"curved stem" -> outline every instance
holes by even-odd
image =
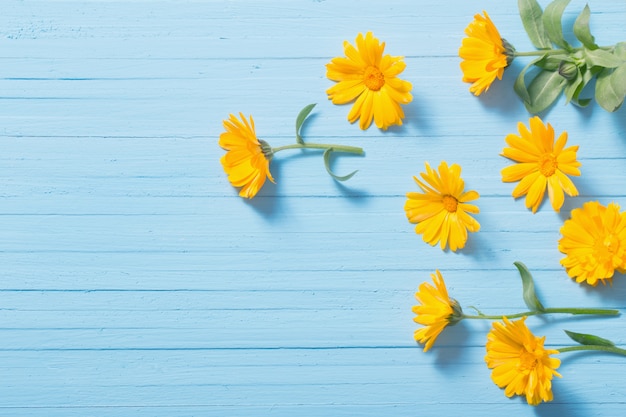
[[[577,351],[600,351],[604,352],[617,354],[621,355],[626,356],[626,349],[624,349],[612,346],[590,345],[578,345],[576,346],[571,346],[558,349],[559,353],[563,353]]]
[[[605,309],[579,308],[547,308],[541,311],[536,310],[517,313],[509,315],[505,314],[501,315],[469,315],[463,314],[463,319],[481,319],[500,320],[504,316],[510,319],[543,314],[561,314],[584,315],[603,315],[614,316],[619,315],[619,310]]]
[[[342,152],[355,154],[360,155],[364,153],[362,148],[350,146],[329,144],[303,143],[298,143],[294,144],[288,145],[272,148],[272,152],[275,153],[283,150],[294,149],[327,149],[332,148],[336,152]]]

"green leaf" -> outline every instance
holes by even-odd
[[[595,90],[595,99],[604,109],[610,112],[616,111],[622,104],[626,95],[626,63],[614,69],[606,68],[598,75]]]
[[[614,55],[621,59],[626,61],[626,42],[621,42],[617,44],[616,45],[614,51]]]
[[[298,143],[302,144],[304,143],[303,139],[300,134],[301,127],[308,116],[316,105],[316,103],[314,103],[306,106],[301,110],[296,119],[296,139]]]
[[[588,98],[583,98],[585,99],[575,99],[574,104],[575,104],[579,107],[586,107],[591,103],[592,99]]]
[[[566,98],[566,104],[570,102],[576,95],[578,89],[578,94],[582,90],[583,82],[583,78],[579,68],[577,76],[574,80],[568,82],[564,89],[564,94]],[[580,86],[580,91],[579,89]]]
[[[530,40],[537,49],[550,49],[551,45],[550,41],[546,34],[542,18],[543,11],[536,0],[518,0],[518,6],[521,20]]]
[[[545,9],[542,18],[545,30],[548,37],[552,42],[558,46],[567,50],[571,49],[570,45],[565,40],[563,36],[562,25],[562,16],[565,8],[569,4],[570,0],[553,0]]]
[[[589,345],[600,346],[613,347],[616,345],[612,341],[602,338],[598,336],[573,332],[566,330],[564,330],[569,337],[576,342],[583,345]]]
[[[567,81],[556,71],[552,72],[543,70],[529,83],[528,91],[530,98],[530,102],[525,106],[530,113],[535,114],[542,112],[555,102],[560,95]]]
[[[586,4],[584,8],[576,20],[573,27],[573,31],[577,39],[586,47],[591,50],[597,49],[599,47],[595,42],[595,40],[590,31],[589,23],[590,17],[590,8]]]
[[[586,107],[591,102],[591,98],[580,99],[579,96],[582,91],[593,78],[592,71],[588,70],[582,70],[582,82],[577,88],[572,99],[572,103],[579,107]]]
[[[561,54],[556,54],[554,55],[543,55],[539,60],[534,63],[534,65],[542,69],[553,71],[558,70],[560,66],[562,61],[575,63],[574,61],[569,55]]]
[[[335,180],[340,181],[345,181],[351,178],[359,171],[356,170],[351,173],[344,176],[339,176],[333,173],[330,167],[330,158],[331,154],[334,150],[332,147],[325,150],[323,156],[325,167],[329,175],[331,175]]]
[[[526,89],[525,76],[526,72],[534,65],[546,59],[546,55],[544,55],[535,59],[525,66],[521,71],[516,80],[514,84],[514,90],[522,100],[526,103],[530,103],[530,97],[527,88]]]
[[[586,63],[588,67],[598,66],[606,68],[615,68],[625,63],[626,61],[607,51],[600,49],[591,50],[587,49],[584,49],[584,58]]]
[[[564,89],[564,94],[566,98],[566,104],[570,102],[580,107],[586,107],[590,103],[591,99],[579,99],[579,95],[586,86],[593,78],[592,72],[585,67],[578,67],[578,73],[576,79],[569,82]]]
[[[532,276],[526,266],[521,262],[517,261],[513,263],[519,271],[522,280],[523,286],[523,297],[526,304],[531,311],[545,311],[545,309],[541,303],[538,299],[535,292],[534,282]]]

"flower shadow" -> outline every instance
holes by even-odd
[[[399,126],[397,125],[391,126],[386,130],[378,129],[383,135],[388,134],[398,135],[407,133],[408,130],[419,132],[425,135],[434,136],[436,133],[436,124],[431,123],[433,119],[426,110],[427,106],[428,105],[418,100],[414,100],[410,103],[403,106],[405,116],[403,119],[403,125]]]
[[[468,352],[467,346],[463,345],[470,335],[470,331],[465,324],[462,322],[456,325],[447,328],[437,337],[438,338],[430,352],[436,353],[435,364],[441,371],[450,372],[462,373],[463,371],[459,365],[463,361],[459,361],[463,354]]]
[[[269,220],[279,217],[279,214],[285,212],[284,205],[284,199],[280,198],[277,198],[275,190],[277,185],[270,182],[265,184],[264,186],[254,198],[249,200],[245,200],[245,202],[263,217]]]
[[[291,196],[285,195],[282,180],[283,166],[293,160],[303,158],[322,158],[322,152],[318,150],[304,150],[283,156],[272,161],[271,171],[276,183],[273,183],[268,180],[253,199],[245,199],[245,202],[269,222],[279,218],[289,210],[288,205]],[[335,189],[339,191],[342,197],[350,197],[345,200],[358,206],[365,204],[370,196],[368,192],[364,190],[355,188],[341,181],[333,180]],[[327,174],[324,169],[323,165],[323,161],[320,161],[320,173],[319,177],[325,181]],[[359,155],[341,154],[341,158],[348,158],[359,157]],[[331,160],[331,166],[334,164]]]
[[[585,284],[576,284],[584,287],[585,293],[591,296],[596,295],[605,301],[610,300],[621,304],[626,297],[626,288],[625,275],[615,271],[612,282],[605,285],[599,284],[595,287]]]
[[[522,100],[518,97],[513,88],[516,79],[523,66],[519,63],[515,61],[505,71],[502,80],[496,79],[489,89],[478,97],[480,103],[491,111],[503,114],[518,113],[525,111],[525,107]]]
[[[559,399],[568,398],[576,398],[575,394],[567,392],[567,388],[557,380],[555,384],[553,380],[552,390],[555,400],[548,403],[543,403],[533,408],[536,415],[540,417],[552,417],[556,416],[579,417],[592,415],[592,410],[588,409],[589,405],[579,402],[574,403],[570,402],[558,402]]]
[[[469,233],[468,239],[464,247],[457,252],[459,255],[471,258],[476,261],[494,261],[497,253],[492,247],[488,238],[487,238],[479,232],[477,233]],[[447,252],[452,252],[448,249],[446,249]]]

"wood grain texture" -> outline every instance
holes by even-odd
[[[408,415],[529,416],[604,416],[624,414],[626,392],[622,384],[626,360],[606,354],[564,354],[553,402],[532,409],[518,398],[509,401],[491,381],[483,359],[488,322],[464,322],[443,332],[432,351],[424,354],[413,340],[413,292],[437,267],[443,272],[453,297],[492,315],[525,310],[514,261],[522,260],[532,271],[545,306],[587,306],[626,309],[626,282],[618,275],[613,286],[588,288],[573,283],[560,266],[559,229],[571,210],[589,199],[626,205],[626,109],[610,114],[594,104],[583,110],[560,102],[544,116],[558,131],[569,131],[569,143],[580,145],[581,177],[574,179],[581,196],[567,199],[560,214],[544,204],[535,216],[510,196],[514,184],[501,183],[500,170],[511,162],[500,156],[505,136],[530,117],[511,89],[520,61],[481,98],[473,97],[461,79],[457,53],[465,27],[476,13],[487,10],[502,34],[520,50],[531,48],[513,1],[448,2],[271,0],[205,1],[5,0],[0,15],[0,310],[0,416],[404,416]],[[334,106],[326,98],[325,63],[342,52],[342,42],[370,29],[387,44],[387,53],[406,56],[405,78],[413,83],[414,102],[406,107],[405,125],[383,132],[373,127],[364,132],[345,120],[350,106]],[[304,131],[305,140],[363,146],[365,157],[339,156],[332,163],[338,173],[360,170],[348,183],[337,183],[326,174],[319,151],[278,153],[270,168],[278,183],[266,185],[252,202],[239,198],[222,171],[217,138],[229,113],[253,114],[259,135],[276,147],[294,142],[294,120],[301,107],[317,102]],[[418,189],[412,177],[441,159],[461,164],[467,187],[478,191],[481,229],[458,254],[425,245],[403,213],[406,192]],[[570,344],[561,329],[597,333],[625,347],[626,319],[529,318],[528,324],[553,347]],[[625,40],[625,1],[590,1],[592,31],[600,45]],[[569,28],[585,2],[573,0],[563,18]]]

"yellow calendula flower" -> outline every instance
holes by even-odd
[[[224,120],[223,125],[226,131],[220,135],[219,144],[227,152],[220,160],[231,184],[235,187],[242,187],[239,193],[240,197],[253,198],[263,186],[268,177],[273,183],[274,181],[269,169],[269,164],[272,157],[272,148],[264,141],[258,139],[256,135],[252,115],[249,122],[241,112],[240,115],[241,121],[231,114],[228,120]]]
[[[358,118],[360,127],[363,131],[370,126],[373,120],[378,128],[385,129],[393,125],[401,125],[404,114],[400,104],[409,104],[412,100],[411,90],[412,84],[397,77],[406,67],[403,57],[387,55],[383,55],[385,44],[381,42],[368,31],[364,37],[360,32],[356,39],[356,48],[348,42],[344,41],[344,51],[346,56],[333,58],[326,66],[327,70],[327,77],[331,80],[338,82],[326,92],[334,104],[345,104],[356,100],[348,116],[349,123],[354,123]]]
[[[446,326],[455,324],[462,319],[463,315],[460,304],[455,300],[449,297],[443,278],[439,270],[436,270],[436,274],[430,274],[435,286],[434,288],[430,283],[425,282],[420,285],[418,292],[414,293],[416,298],[420,304],[412,308],[413,313],[417,315],[413,320],[417,323],[424,325],[425,327],[419,329],[414,332],[414,337],[416,341],[424,345],[424,352],[428,351],[432,346],[438,336]]]
[[[433,246],[439,242],[443,250],[448,244],[452,251],[463,248],[468,238],[468,231],[477,232],[480,228],[479,223],[467,213],[479,213],[479,208],[469,202],[479,198],[479,194],[475,191],[464,191],[464,182],[460,177],[461,167],[455,163],[450,166],[444,161],[439,165],[438,172],[434,170],[426,163],[426,173],[420,173],[422,180],[414,176],[414,179],[423,192],[410,192],[406,194],[408,199],[405,204],[404,209],[409,222],[416,224],[415,230],[416,234],[423,234],[423,240]]]
[[[537,405],[542,402],[547,402],[553,400],[552,386],[551,382],[554,376],[562,377],[556,370],[560,365],[560,360],[549,356],[560,352],[544,348],[545,337],[536,337],[528,328],[525,323],[526,316],[516,321],[510,321],[504,316],[504,323],[494,322],[493,327],[487,337],[486,352],[485,358],[488,368],[492,369],[491,378],[497,386],[505,389],[505,396],[510,397],[517,395],[525,395],[528,404]]]
[[[550,124],[545,125],[539,117],[535,116],[530,119],[530,131],[521,122],[517,124],[520,135],[512,134],[507,135],[505,140],[510,147],[504,149],[502,155],[518,163],[507,167],[501,170],[502,182],[513,182],[520,181],[511,194],[516,198],[526,195],[525,204],[535,213],[543,200],[546,188],[553,209],[558,212],[564,203],[564,192],[570,196],[578,196],[578,191],[568,176],[579,176],[581,163],[577,161],[576,156],[578,146],[565,147],[567,140],[567,132],[563,132],[555,142],[554,130]]]
[[[611,281],[615,271],[624,274],[626,270],[626,213],[620,213],[620,206],[612,202],[606,207],[595,201],[585,203],[581,208],[572,210],[570,219],[566,220],[560,230],[563,237],[558,241],[558,249],[567,256],[560,261],[566,269],[568,275],[579,283],[585,282],[594,287],[600,282],[604,283]]]
[[[473,21],[464,29],[468,37],[462,40],[462,45],[459,50],[459,55],[463,60],[460,65],[463,72],[463,82],[473,83],[470,87],[470,92],[477,96],[488,90],[495,78],[502,79],[505,68],[510,64],[514,56],[514,49],[506,40],[502,39],[497,29],[485,11],[483,16],[476,14]]]

